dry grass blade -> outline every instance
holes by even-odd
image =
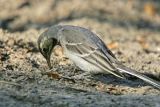
[[[12,85],[23,87],[19,84],[14,82],[2,81],[1,79],[0,83]]]

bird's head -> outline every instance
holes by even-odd
[[[58,32],[58,28],[56,27],[52,27],[50,28],[39,36],[38,41],[38,47],[40,52],[44,57],[45,58],[50,69],[52,68],[50,60],[50,57],[52,53],[53,48],[59,43],[58,40],[57,34]]]

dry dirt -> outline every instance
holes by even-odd
[[[37,38],[45,29],[54,24],[65,24],[81,26],[87,28],[100,35],[108,46],[120,61],[129,67],[147,75],[151,76],[158,81],[160,81],[160,7],[159,9],[160,2],[157,0],[148,0],[144,1],[134,0],[89,0],[7,0],[0,0],[0,80],[0,107],[51,107],[49,106],[58,107],[98,107],[96,106],[104,107],[108,106],[131,107],[160,107],[160,91],[138,79],[132,78],[129,80],[123,80],[110,75],[98,74],[100,75],[94,75],[90,78],[83,80],[78,80],[74,81],[62,77],[65,76],[71,76],[84,72],[75,67],[75,65],[67,59],[63,59],[53,55],[52,62],[54,69],[49,72],[48,67],[45,60],[39,52],[37,48]]]

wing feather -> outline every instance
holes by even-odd
[[[123,74],[119,72],[112,64],[104,54],[102,53],[101,52],[99,49],[96,49],[91,52],[88,52],[88,54],[82,55],[81,56],[79,55],[81,58],[90,63],[94,65],[99,67],[100,68],[105,71],[107,71],[107,73],[110,73],[118,77],[122,78],[125,76],[121,75]],[[78,47],[76,46],[74,47],[78,49]],[[84,46],[83,43],[82,46]]]
[[[64,29],[61,31],[61,35],[63,35],[61,39],[62,40],[60,40],[63,45],[64,48],[66,48],[66,50],[75,55],[96,66],[97,66],[103,70],[108,72],[109,73],[110,73],[118,77],[123,78],[123,75],[119,72],[118,71],[112,64],[108,58],[96,44],[92,43],[88,40],[87,35],[85,35],[85,33],[78,30],[72,29],[73,30],[69,29]],[[74,36],[76,37],[73,37]],[[75,39],[76,38],[78,39]]]
[[[68,48],[70,52],[80,57],[86,61],[96,66],[97,66],[103,70],[108,72],[118,77],[123,78],[123,76],[111,63],[106,56],[102,53],[101,53],[99,49],[90,50],[88,49],[92,49],[90,47],[86,47],[86,46],[82,44],[80,45],[67,45],[67,50]],[[80,47],[82,48],[79,48]]]

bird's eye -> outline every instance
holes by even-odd
[[[47,52],[47,48],[43,48],[42,50],[43,52]]]

